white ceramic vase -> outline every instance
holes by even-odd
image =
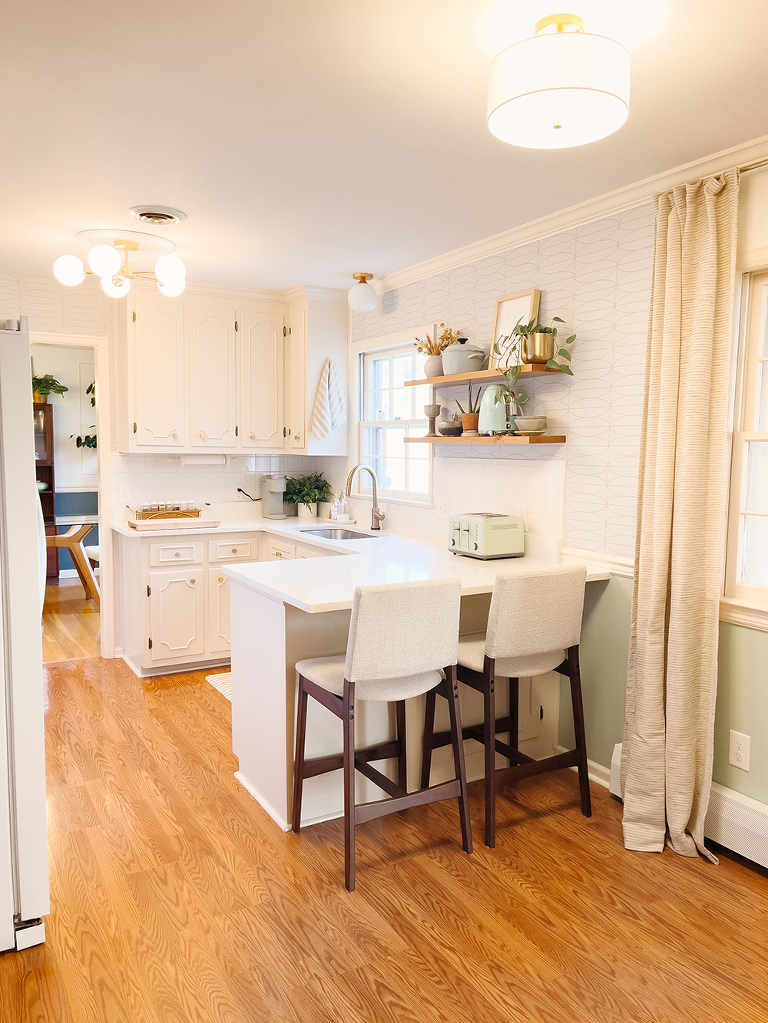
[[[443,376],[443,368],[442,357],[439,355],[434,355],[426,357],[424,365],[424,372],[426,377]]]
[[[312,518],[317,517],[317,503],[315,502],[308,506],[303,503],[298,503],[298,518]]]

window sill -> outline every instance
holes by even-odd
[[[388,496],[379,491],[378,496],[380,503],[391,504],[430,510],[434,510],[435,506],[431,497],[424,501],[412,500],[405,498]],[[351,500],[372,501],[372,492],[366,493],[357,493],[353,492],[350,496]]]
[[[720,621],[762,631],[768,631],[768,608],[759,608],[731,598],[722,598],[720,602]]]

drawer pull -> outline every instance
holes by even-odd
[[[194,585],[196,584],[196,579],[192,578],[190,581],[191,584]]]
[[[235,554],[239,551],[238,550],[235,546],[235,548],[232,548],[232,553]]]
[[[225,582],[225,578],[221,576],[218,577],[218,582],[221,583]]]
[[[276,551],[275,550],[274,555],[277,558],[281,558],[283,557],[283,553],[280,551]]]
[[[176,551],[174,555],[175,558],[179,558],[181,555],[182,554],[178,551]]]

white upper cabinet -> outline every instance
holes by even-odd
[[[240,435],[241,447],[246,450],[280,451],[284,449],[284,330],[284,318],[280,315],[247,310],[240,313],[239,330],[240,360]]]
[[[181,448],[185,442],[186,397],[185,378],[185,325],[184,308],[159,294],[148,293],[136,295],[134,308],[129,312],[130,328],[134,338],[122,363],[125,374],[123,387],[118,381],[118,391],[128,403],[124,420],[128,444],[125,450],[141,447]]]
[[[189,309],[189,443],[192,448],[220,451],[235,448],[237,444],[237,356],[236,313],[230,308],[192,305]]]
[[[347,453],[347,422],[337,425],[329,435],[321,439],[314,437],[311,430],[312,416],[322,375],[329,358],[348,401],[348,324],[349,310],[346,291],[323,288],[298,288],[293,290],[288,310],[289,331],[286,340],[286,405],[285,420],[287,449],[299,453],[315,455],[343,455]],[[353,414],[347,406],[347,420]]]

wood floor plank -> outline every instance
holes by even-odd
[[[234,779],[230,705],[197,673],[140,681],[123,663],[86,657],[47,667],[50,708],[46,721],[52,907],[45,946],[0,957],[0,1020],[4,1023],[345,1023],[734,1023],[768,1023],[765,979],[768,962],[768,879],[725,856],[719,866],[673,855],[645,856],[623,850],[620,804],[593,786],[594,816],[588,820],[580,814],[577,779],[570,772],[527,780],[499,794],[497,849],[482,846],[482,786],[469,786],[476,852],[468,857],[461,848],[455,801],[419,807],[369,823],[358,830],[357,891],[351,895],[343,888],[343,829],[337,820],[304,829],[300,835],[284,834]]]

